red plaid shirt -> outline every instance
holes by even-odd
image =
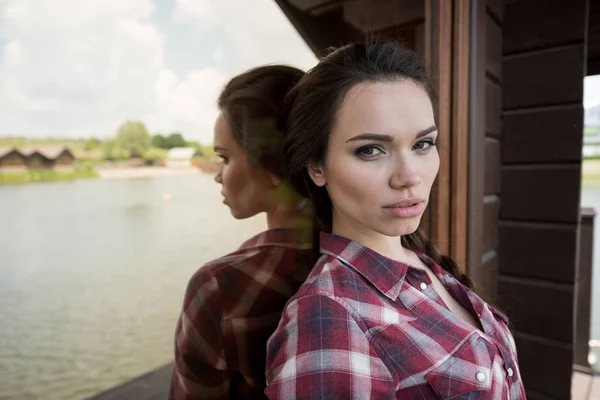
[[[402,263],[395,262],[357,243],[334,235],[321,234],[321,257],[305,283],[287,304],[280,324],[267,344],[267,388],[264,392],[272,399],[392,399],[526,399],[517,362],[516,347],[504,315],[486,303],[425,256],[420,256],[456,300],[479,319],[483,331],[476,329],[450,311],[434,289],[426,272]]]
[[[192,277],[186,290],[182,311],[178,320],[175,337],[175,363],[169,398],[179,399],[264,398],[265,381],[264,377],[266,342],[276,327],[286,303],[304,281],[313,265],[311,259],[310,242],[293,235],[299,231],[279,229],[264,232],[245,242],[239,250],[209,263],[197,271]]]

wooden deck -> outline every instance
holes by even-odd
[[[600,399],[600,375],[595,376],[578,372],[574,372],[573,375],[571,393],[572,391],[571,400],[593,400]]]
[[[167,400],[172,368],[174,367],[170,364],[165,366],[108,390],[100,393],[88,400]]]
[[[88,400],[163,400],[167,399],[172,368],[172,364],[170,364],[148,373],[109,390],[101,393]],[[591,400],[600,399],[600,376],[594,376],[574,371],[572,383],[572,400]]]

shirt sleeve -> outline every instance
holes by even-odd
[[[310,295],[291,302],[286,308],[279,325],[267,344],[267,365],[266,369],[267,385],[265,392],[269,399],[305,399],[394,398],[394,385],[392,375],[374,350],[360,326],[346,308],[328,295]]]
[[[216,279],[208,268],[203,267],[190,279],[184,298],[182,310],[177,323],[175,335],[175,353],[174,368],[171,381],[169,399],[173,400],[190,399],[224,399],[229,398],[229,387],[230,379],[225,356],[221,327],[222,309],[218,283]]]

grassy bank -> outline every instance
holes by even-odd
[[[30,170],[22,172],[8,173],[0,173],[0,184],[12,184],[36,182],[66,181],[78,179],[89,179],[98,177],[98,173],[90,169],[88,170],[65,171],[43,170]]]
[[[600,187],[600,159],[588,159],[583,161],[582,166],[582,187]]]

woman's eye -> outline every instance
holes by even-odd
[[[435,143],[433,139],[426,139],[417,143],[414,147],[415,150],[421,151],[425,151],[435,146]]]
[[[226,157],[222,155],[218,155],[218,157],[222,160],[220,161],[224,164],[227,164],[228,160],[227,157]]]
[[[375,146],[366,146],[359,148],[356,152],[357,155],[364,158],[372,158],[377,156],[383,153],[383,151],[379,148]]]

